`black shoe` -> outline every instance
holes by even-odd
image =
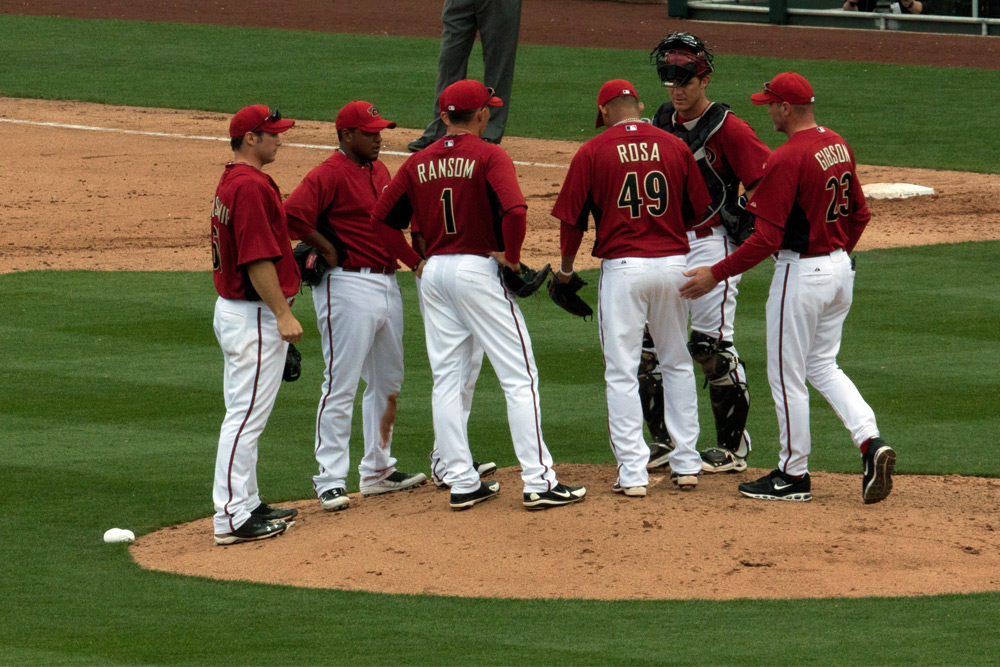
[[[741,483],[738,487],[739,492],[748,497],[757,499],[799,501],[810,501],[812,497],[810,490],[810,477],[808,473],[797,479],[786,474],[776,469],[767,475],[752,482]]]
[[[350,500],[344,488],[335,488],[326,491],[320,495],[319,500],[324,510],[331,511],[337,511],[347,509],[350,503]]]
[[[497,466],[495,462],[478,462],[473,460],[472,465],[481,478],[492,474],[496,472]],[[435,485],[439,488],[445,488],[447,485],[442,478],[432,474],[432,479]]]
[[[287,521],[295,518],[298,513],[297,509],[293,508],[284,509],[270,506],[263,503],[251,512],[252,517],[268,521]]]
[[[649,443],[650,454],[650,458],[646,468],[651,469],[659,468],[669,464],[669,456],[674,448],[674,444],[669,441],[663,443],[654,441]]]
[[[283,521],[268,521],[251,516],[245,523],[231,533],[225,534],[216,534],[214,538],[216,545],[225,545],[266,539],[278,536],[285,532],[292,522],[287,523]]]
[[[467,509],[478,503],[491,499],[497,496],[500,488],[500,483],[494,480],[487,482],[481,482],[479,488],[473,492],[461,494],[452,492],[450,496],[450,508],[458,511]]]
[[[428,147],[435,142],[432,139],[422,136],[421,137],[409,143],[407,147],[410,152],[418,152]]]
[[[867,453],[862,455],[863,465],[863,479],[862,494],[865,505],[879,502],[884,499],[890,494],[892,487],[892,477],[896,460],[896,453],[885,441],[878,437],[873,437],[868,442]]]
[[[424,484],[427,480],[425,473],[408,474],[398,470],[394,470],[389,476],[378,482],[368,485],[360,485],[360,491],[363,497],[385,494],[412,488]]]
[[[575,503],[583,500],[586,494],[586,489],[582,486],[566,486],[560,483],[550,491],[544,492],[527,492],[523,494],[523,504],[526,509],[533,510],[540,510]]]
[[[483,139],[485,142],[493,144],[498,145],[501,143],[501,139],[497,138],[483,137]]]

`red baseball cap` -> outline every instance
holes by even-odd
[[[486,106],[498,107],[503,105],[503,101],[494,95],[494,89],[486,87],[482,82],[466,79],[451,84],[443,90],[439,99],[439,107],[442,112],[470,110],[475,110]]]
[[[346,129],[360,129],[366,132],[375,133],[387,128],[395,128],[397,123],[383,119],[377,108],[369,102],[363,101],[351,101],[338,112],[335,125],[337,130]]]
[[[282,119],[280,111],[276,109],[272,110],[266,105],[259,104],[244,107],[233,116],[229,127],[230,137],[240,137],[249,132],[265,132],[277,134],[286,131],[294,125],[295,121],[290,119]]]
[[[599,107],[605,105],[612,100],[622,96],[629,96],[638,98],[635,88],[631,83],[623,79],[616,79],[605,82],[600,90],[597,103]],[[595,127],[602,127],[604,123],[602,115],[599,108]]]
[[[815,99],[813,89],[807,80],[799,74],[794,72],[784,72],[777,75],[769,82],[764,84],[764,91],[751,94],[751,100],[754,105],[764,105],[774,102],[786,102],[793,105],[802,105],[812,103]]]

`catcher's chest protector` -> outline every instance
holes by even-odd
[[[683,124],[675,122],[675,111],[671,103],[663,103],[654,116],[654,124],[684,141],[691,149],[701,172],[711,199],[710,211],[697,227],[706,222],[728,203],[735,202],[739,191],[739,179],[731,172],[723,176],[717,173],[711,165],[713,157],[706,150],[706,145],[710,138],[720,129],[726,118],[731,112],[727,105],[720,103],[712,103],[689,131]]]

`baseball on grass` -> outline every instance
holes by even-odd
[[[135,541],[135,535],[131,530],[116,528],[111,528],[105,532],[103,538],[105,543],[131,543]]]

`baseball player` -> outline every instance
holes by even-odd
[[[215,194],[211,219],[211,234],[214,283],[219,295],[214,312],[214,331],[224,354],[224,391],[226,414],[220,430],[213,494],[215,508],[214,529],[216,544],[223,545],[275,537],[286,531],[298,510],[274,508],[260,502],[256,472],[258,440],[266,425],[281,382],[288,344],[300,341],[303,330],[289,307],[299,288],[299,271],[293,258],[279,187],[261,168],[273,161],[282,142],[280,135],[295,124],[264,105],[248,105],[232,117],[229,129],[234,160],[226,165]]]
[[[395,277],[396,261],[376,234],[369,220],[376,201],[391,180],[387,168],[378,159],[382,140],[381,131],[397,124],[382,118],[377,108],[367,101],[351,101],[338,112],[335,124],[340,147],[322,163],[310,171],[284,204],[290,228],[297,237],[316,230],[335,248],[339,264],[330,269],[312,291],[325,362],[324,379],[317,414],[315,454],[320,470],[312,479],[322,507],[333,512],[350,506],[345,486],[348,471],[352,413],[360,378],[366,382],[362,405],[364,455],[359,465],[361,495],[366,496],[382,494],[414,487],[427,481],[424,473],[408,474],[396,469],[391,447],[398,398],[403,378],[403,311],[400,291]]]
[[[470,362],[463,371],[463,377],[460,385],[463,428],[467,429],[476,382],[481,371],[484,352],[483,348],[473,341],[473,348],[470,355]],[[448,488],[442,477],[444,471],[436,444],[430,453],[431,465],[431,479],[437,488]],[[410,231],[411,237],[411,244],[422,259],[426,259],[426,243],[419,229],[419,222],[415,219],[411,219]],[[480,478],[494,473],[497,469],[496,463],[491,461],[481,462],[473,459],[473,466],[479,474]],[[424,311],[420,278],[416,278],[415,282],[417,291],[418,303],[422,317]]]
[[[750,498],[803,501],[812,499],[807,461],[811,447],[807,379],[829,403],[850,432],[863,460],[862,496],[865,503],[880,502],[890,493],[896,454],[880,437],[874,413],[836,362],[844,322],[851,306],[854,278],[853,259],[849,257],[870,218],[851,149],[842,137],[815,122],[813,88],[803,76],[793,72],[780,73],[750,98],[755,105],[766,105],[776,130],[787,135],[789,140],[772,154],[748,208],[756,217],[756,231],[735,253],[711,266],[700,266],[685,273],[691,278],[680,290],[685,298],[699,298],[719,282],[747,270],[772,254],[776,256],[775,270],[766,307],[768,375],[777,414],[781,449],[778,468],[756,481],[740,484],[739,491]]]
[[[739,228],[740,221],[747,219],[739,198],[740,183],[750,195],[763,173],[763,167],[770,152],[747,123],[733,114],[726,105],[710,101],[706,96],[714,65],[713,55],[701,39],[687,33],[673,33],[661,41],[650,54],[651,64],[655,64],[661,82],[668,89],[671,101],[660,106],[653,117],[653,124],[682,139],[692,150],[711,197],[711,204],[706,212],[687,232],[690,249],[687,262],[690,268],[720,261],[733,251],[748,233]],[[688,351],[704,372],[709,391],[716,430],[717,446],[702,452],[702,471],[709,473],[746,470],[751,444],[750,437],[745,428],[750,402],[745,366],[740,359],[733,341],[737,288],[741,276],[737,274],[721,282],[709,293],[691,302],[691,327]],[[651,467],[665,464],[670,447],[654,438],[651,444]],[[646,384],[655,383],[655,377],[649,371],[644,375]],[[660,430],[658,425],[650,423],[650,433]],[[648,390],[644,394],[662,395]]]
[[[583,501],[587,490],[581,486],[565,486],[557,480],[551,456],[542,436],[537,372],[528,331],[515,297],[504,288],[501,277],[502,264],[517,270],[526,227],[526,204],[520,189],[512,160],[502,149],[481,139],[490,117],[490,108],[503,104],[488,87],[477,81],[463,80],[446,87],[439,100],[442,121],[449,127],[446,135],[405,162],[374,209],[373,220],[380,227],[387,246],[422,278],[421,288],[427,349],[433,377],[432,405],[436,445],[444,482],[451,487],[450,508],[461,511],[498,494],[498,481],[482,482],[472,462],[462,408],[462,387],[477,343],[485,350],[505,392],[511,438],[522,469],[523,505],[528,509],[544,509]],[[402,232],[414,218],[427,244],[425,261],[406,243]]]
[[[639,119],[643,106],[629,81],[618,79],[606,82],[599,91],[597,127],[608,126],[604,132],[585,143],[574,157],[551,215],[561,220],[561,268],[556,279],[567,283],[573,278],[573,266],[589,216],[594,215],[596,234],[593,256],[602,258],[599,291],[598,324],[604,357],[610,444],[620,467],[613,491],[630,496],[646,496],[650,450],[644,441],[637,375],[640,363],[644,326],[647,322],[657,357],[666,395],[671,398],[664,408],[665,423],[676,447],[668,454],[673,480],[684,490],[695,488],[702,463],[696,448],[699,431],[693,363],[686,349],[687,307],[678,295],[689,247],[685,226],[709,206],[709,196],[692,154],[683,141]]]

